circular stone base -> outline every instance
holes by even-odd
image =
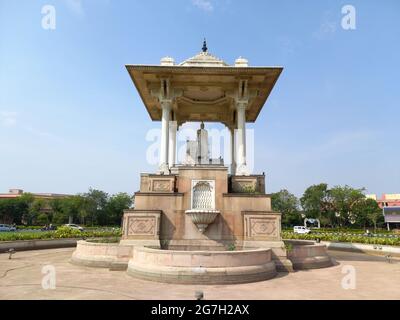
[[[129,262],[127,271],[129,275],[137,278],[154,281],[172,283],[195,284],[227,284],[252,282],[266,280],[272,278],[277,274],[275,264],[271,259],[271,249],[260,249],[237,251],[186,251],[164,250],[153,249],[142,247],[135,247],[133,257]]]
[[[329,267],[333,265],[333,263],[330,257],[327,252],[327,249],[325,245],[316,243],[312,241],[294,240],[285,240],[285,244],[292,244],[292,249],[288,253],[288,257],[291,261],[293,265],[293,268],[297,270],[312,269]]]
[[[77,246],[75,250],[72,255],[70,262],[73,264],[86,266],[90,267],[107,268],[115,268],[126,269],[127,264],[129,259],[132,255],[132,246],[121,245],[118,243],[99,243],[81,240],[77,242]]]

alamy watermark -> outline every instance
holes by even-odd
[[[44,30],[55,30],[56,28],[56,10],[54,6],[52,5],[44,5],[41,9],[41,14],[43,15],[41,21],[41,25]]]
[[[213,128],[207,129],[208,135],[208,147],[209,159],[216,159],[221,157],[223,159],[224,165],[231,165],[233,161],[232,157],[231,142],[231,131],[226,127],[222,129]],[[197,129],[189,127],[183,127],[177,131],[176,140],[176,150],[177,154],[176,159],[176,163],[185,163],[187,152],[187,141],[194,141],[197,137]],[[156,165],[159,163],[159,159],[161,143],[161,128],[155,128],[148,131],[145,138],[149,144],[146,150],[146,162],[151,165]],[[246,165],[251,172],[254,168],[255,141],[255,134],[254,129],[250,128],[245,129],[246,144]],[[235,150],[234,156],[237,157],[238,148],[237,147],[237,137],[238,133],[235,129],[235,136],[234,140]]]
[[[354,6],[352,5],[346,5],[344,6],[343,6],[341,11],[344,16],[343,16],[341,21],[341,25],[344,30],[355,30],[356,28],[356,10]]]
[[[41,273],[44,275],[42,279],[41,285],[44,290],[52,290],[56,289],[56,270],[54,266],[55,265],[46,265],[42,267]]]
[[[341,270],[342,274],[346,274],[345,275],[342,279],[341,284],[342,288],[346,290],[352,290],[356,289],[356,270],[354,266],[350,265],[344,265]]]

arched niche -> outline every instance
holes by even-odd
[[[191,203],[191,209],[211,210],[215,210],[215,180],[192,180]]]

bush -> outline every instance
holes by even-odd
[[[43,227],[41,226],[37,226],[23,225],[19,225],[15,228],[17,228],[17,230],[39,230]]]
[[[112,237],[110,238],[94,239],[89,239],[88,242],[97,243],[117,243],[121,240],[120,239],[119,237]]]
[[[400,246],[400,237],[368,236],[361,235],[357,234],[339,233],[321,233],[299,234],[288,231],[283,231],[281,236],[285,239],[315,240],[319,239],[323,241],[340,242],[360,243],[365,244],[390,245]]]
[[[92,231],[88,231],[82,232],[78,230],[66,227],[60,227],[55,231],[33,232],[0,232],[0,241],[8,241],[25,240],[48,239],[71,238],[90,238],[113,237],[121,237],[121,229],[117,228],[110,230],[104,231],[100,230]]]
[[[66,226],[61,226],[57,228],[57,229],[54,233],[56,238],[77,238],[82,237],[83,232],[79,231],[81,230],[71,228]]]

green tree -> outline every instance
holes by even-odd
[[[106,205],[106,209],[108,221],[108,224],[120,225],[123,214],[123,211],[131,207],[133,203],[133,198],[129,195],[126,193],[119,193],[110,197]]]
[[[365,207],[364,211],[366,215],[368,223],[374,227],[374,231],[375,233],[378,225],[379,224],[383,224],[384,222],[384,218],[382,210],[376,201],[372,199],[366,199],[365,202]]]
[[[305,214],[309,218],[318,218],[322,222],[328,223],[332,225],[332,206],[330,193],[328,187],[328,186],[325,182],[320,184],[311,186],[306,189],[303,195],[300,199],[300,202]]]
[[[39,222],[37,220],[38,216],[41,215],[43,209],[45,208],[46,204],[46,200],[39,198],[35,198],[31,203],[29,207],[28,213],[29,214],[25,215],[24,219],[28,225],[34,225]],[[43,220],[43,216],[42,219],[40,220]]]
[[[357,210],[354,210],[358,204],[362,203],[365,199],[365,195],[363,193],[364,189],[355,189],[345,185],[344,187],[340,186],[336,186],[329,191],[332,203],[333,210],[335,214],[336,220],[339,226],[350,225],[354,225],[357,220]]]
[[[14,198],[10,199],[4,199],[0,200],[0,223],[13,224],[11,223],[21,224],[22,217],[28,213],[29,208],[28,204],[19,198]]]
[[[49,218],[48,214],[44,213],[40,213],[40,215],[39,213],[36,219],[36,223],[43,225],[45,225],[49,223]]]
[[[382,216],[382,220],[383,218],[382,209],[379,208],[378,204],[375,200],[371,199],[364,198],[363,200],[358,202],[354,205],[353,210],[356,216],[357,222],[356,220],[356,225],[365,229],[370,226],[376,225],[379,221],[379,216]],[[375,215],[377,213],[376,221],[374,215]]]
[[[89,218],[92,225],[96,224],[101,225],[107,225],[107,217],[106,206],[109,198],[108,194],[102,191],[90,188],[88,193],[82,195],[86,200],[85,204],[87,217]]]
[[[52,213],[50,222],[55,224],[59,224],[66,223],[68,220],[68,216],[65,215],[62,209],[63,209],[63,198],[55,198],[50,200],[49,205],[51,209]]]
[[[61,204],[61,208],[62,210],[65,223],[66,223],[65,218],[72,221],[73,222],[79,219],[79,213],[82,207],[82,197],[78,195],[75,196],[70,196],[62,199]]]
[[[24,193],[18,198],[24,205],[25,209],[21,218],[21,222],[28,225],[31,225],[34,217],[34,214],[32,210],[32,206],[35,200],[34,196],[30,193]]]
[[[282,223],[285,225],[295,225],[301,223],[301,217],[299,211],[299,201],[296,196],[291,194],[288,190],[284,189],[272,194],[271,199],[272,209],[282,213]]]

